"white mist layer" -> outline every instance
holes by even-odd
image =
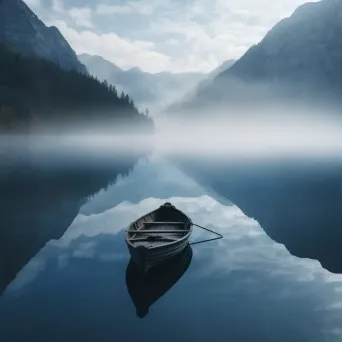
[[[184,114],[175,116],[180,119],[161,118],[158,122],[159,131],[156,133],[154,145],[159,152],[167,154],[180,154],[186,156],[194,156],[205,155],[209,157],[221,157],[237,159],[261,158],[322,157],[340,157],[342,153],[342,119],[339,111],[319,108],[305,108],[297,106],[292,107],[288,105],[283,107],[267,106],[256,108],[247,107],[243,109],[237,108],[223,111],[219,108],[203,115],[189,117]]]
[[[172,118],[158,120],[155,133],[149,136],[141,134],[109,133],[107,127],[94,127],[94,133],[78,133],[76,128],[72,134],[61,136],[41,136],[28,139],[31,151],[44,153],[50,156],[61,155],[66,158],[75,156],[98,157],[110,158],[115,155],[127,155],[145,152],[152,149],[159,154],[166,155],[224,158],[229,159],[311,157],[340,158],[342,154],[342,116],[332,112],[296,111],[287,109],[286,113],[279,110],[277,112],[264,110],[259,112],[255,110],[247,112],[237,111],[228,115],[210,115],[189,118],[183,117],[177,121]],[[0,147],[10,145],[10,139],[3,137],[0,143]],[[13,142],[18,139],[12,137]]]
[[[187,125],[173,125],[156,133],[154,143],[157,152],[169,154],[223,156],[237,158],[271,157],[320,156],[340,156],[342,149],[342,133],[340,121],[334,120],[307,120],[292,122],[288,121],[252,120],[233,120],[221,120],[216,123],[201,121],[191,126]]]

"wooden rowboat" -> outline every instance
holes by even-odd
[[[146,272],[151,268],[164,262],[172,258],[182,252],[188,244],[188,241],[192,231],[192,221],[188,216],[170,203],[166,203],[157,209],[143,216],[131,224],[126,232],[125,237],[128,248],[132,259],[139,268]]]
[[[126,270],[126,285],[130,296],[136,309],[137,316],[143,318],[147,315],[151,306],[171,289],[182,277],[188,269],[191,263],[192,257],[192,249],[188,244],[183,251],[173,258],[153,268],[146,273],[141,271],[131,259]]]

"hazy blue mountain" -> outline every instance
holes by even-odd
[[[231,59],[225,61],[218,67],[211,71],[206,77],[206,78],[199,82],[195,87],[190,90],[183,96],[178,98],[175,102],[171,103],[168,107],[164,109],[163,114],[167,114],[177,112],[182,113],[183,108],[185,103],[192,100],[196,95],[198,93],[210,87],[214,80],[216,76],[224,71],[228,70],[230,68],[235,64],[236,60]]]
[[[281,21],[271,29],[260,43],[251,47],[232,67],[216,76],[210,85],[200,88],[195,97],[183,105],[183,109],[198,110],[208,104],[216,104],[225,102],[239,104],[281,98],[307,100],[332,98],[339,99],[342,88],[342,0],[323,0],[319,2],[303,4],[288,18]]]
[[[123,70],[114,64],[110,62],[99,56],[92,56],[87,54],[83,54],[78,56],[80,61],[85,65],[87,65],[87,67],[90,72],[92,71],[96,71],[96,75],[95,76],[102,81],[106,79],[108,76],[113,77],[123,72]]]
[[[226,71],[233,66],[236,62],[236,60],[234,59],[230,59],[225,61],[218,67],[209,73],[209,79],[212,79],[219,75],[221,73]]]
[[[79,60],[86,65],[90,73],[102,81],[107,80],[107,82],[116,86],[118,90],[122,90],[131,95],[138,107],[148,107],[152,109],[159,109],[173,102],[191,90],[195,88],[200,81],[207,77],[204,73],[174,73],[164,72],[152,74],[145,72],[138,68],[134,68],[127,70],[123,70],[114,64],[98,56],[92,56],[84,54],[79,56]]]
[[[65,69],[74,69],[82,73],[87,73],[85,66],[80,63],[75,53],[60,32],[56,27],[47,27],[30,9],[22,0],[0,0],[0,43],[3,43],[23,53],[40,57],[55,63]]]
[[[235,59],[231,59],[223,62],[220,66],[213,70],[209,73],[207,78],[198,84],[198,86],[195,90],[195,94],[197,90],[197,92],[199,92],[203,89],[205,90],[208,86],[209,88],[215,78],[220,74],[230,69],[236,62],[236,60]]]

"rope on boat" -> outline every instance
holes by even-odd
[[[207,231],[212,233],[218,236],[218,237],[210,239],[200,241],[196,242],[190,243],[190,245],[194,245],[203,243],[217,240],[224,238],[222,237],[224,236],[214,231],[209,229],[196,224],[192,223],[192,225]]]

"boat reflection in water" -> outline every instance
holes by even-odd
[[[143,318],[147,315],[151,306],[177,283],[177,282],[185,273],[189,267],[191,262],[193,253],[189,244],[181,253],[164,263],[152,268],[147,272],[140,271],[132,259],[130,261],[127,267],[126,274],[126,285],[131,298],[136,308],[137,316]]]

